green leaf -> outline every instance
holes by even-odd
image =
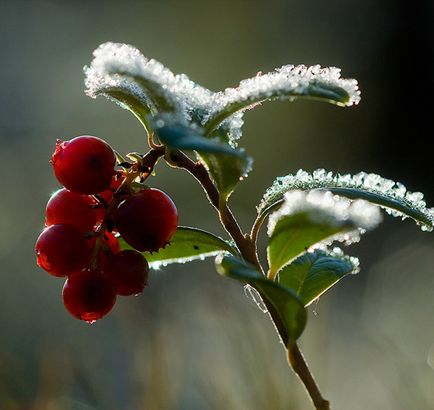
[[[226,241],[208,232],[196,228],[186,227],[178,227],[178,228],[171,240],[169,245],[157,252],[151,253],[147,252],[143,252],[143,254],[152,268],[156,268],[174,263],[184,263],[195,260],[217,255],[223,252],[228,252],[232,254],[238,254],[238,251],[230,244]],[[120,237],[121,249],[131,249],[131,247]]]
[[[356,273],[358,270],[358,259],[346,256],[341,253],[336,254],[336,252],[329,253],[322,251],[316,251],[312,253],[306,253],[295,260],[290,264],[281,269],[278,274],[278,283],[291,289],[304,301],[306,307],[345,276],[351,273]]]
[[[236,150],[240,154],[237,156],[227,156],[201,153],[200,156],[213,180],[223,199],[227,199],[242,179],[246,177],[251,168],[252,160],[243,150]]]
[[[258,76],[242,81],[236,89],[230,88],[220,93],[216,99],[220,106],[210,117],[205,127],[207,134],[215,129],[225,120],[237,112],[252,108],[266,101],[279,100],[287,100],[292,101],[298,98],[303,98],[319,100],[342,106],[349,106],[357,103],[361,99],[356,80],[340,78],[340,70],[333,68],[308,67],[300,66],[295,67],[287,65],[267,74]]]
[[[306,311],[302,302],[293,291],[267,279],[261,275],[255,267],[233,256],[219,256],[216,260],[216,269],[221,275],[229,277],[248,284],[258,290],[262,297],[266,298],[272,305],[278,314],[285,327],[289,341],[294,342],[300,337],[305,327],[307,319]]]
[[[362,172],[355,175],[346,175],[334,174],[319,168],[311,174],[300,169],[296,174],[290,174],[286,176],[277,178],[273,184],[266,192],[258,208],[258,219],[263,220],[269,214],[279,207],[283,202],[283,197],[286,192],[297,189],[304,190],[323,189],[351,199],[363,199],[379,206],[393,216],[397,216],[404,219],[408,217],[412,219],[426,231],[431,231],[434,226],[434,210],[427,208],[421,193],[408,191],[401,183],[386,179],[376,174],[369,174]]]
[[[242,156],[241,151],[234,149],[230,145],[222,143],[217,140],[212,140],[204,136],[199,127],[194,128],[185,124],[180,124],[176,118],[167,114],[163,114],[153,118],[151,121],[152,126],[162,143],[171,147],[183,150],[193,150],[199,153],[212,153],[221,156],[221,155],[232,157]]]
[[[277,272],[285,265],[306,251],[315,244],[322,242],[343,234],[355,231],[358,228],[350,221],[346,221],[333,223],[329,222],[320,223],[312,219],[308,212],[302,212],[282,217],[277,223],[268,242],[267,253],[271,278],[274,277]]]
[[[221,155],[216,155],[212,153],[199,153],[198,157],[205,165],[220,194],[225,201],[228,198],[242,180],[246,178],[252,167],[253,159],[242,149],[236,149],[240,155],[236,157],[229,157]],[[210,137],[218,140],[222,143],[235,147],[236,143],[230,135],[230,129],[229,124],[225,124],[211,134]]]
[[[127,71],[120,70],[118,71],[115,70],[111,73],[128,79],[139,86],[143,92],[155,108],[157,112],[173,112],[179,110],[175,95],[168,91],[160,81],[156,81],[142,75],[132,74]]]
[[[285,194],[285,201],[281,208],[270,216],[268,228],[268,233],[270,237],[269,244],[267,249],[270,268],[268,276],[274,279],[276,274],[282,267],[301,254],[305,252],[314,245],[325,242],[329,243],[335,240],[343,241],[348,244],[358,240],[364,230],[375,228],[381,221],[381,214],[378,207],[362,200],[353,201],[333,195],[330,191],[313,191],[307,192],[296,190]]]
[[[217,133],[213,134],[212,138],[204,136],[203,131],[199,126],[193,127],[178,122],[176,117],[164,113],[153,118],[151,121],[152,126],[161,142],[171,147],[183,150],[194,150],[206,167],[222,198],[226,200],[233,191],[242,178],[246,177],[251,167],[251,158],[246,154],[244,150],[234,148],[230,145],[227,137],[221,133]]]

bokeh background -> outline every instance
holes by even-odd
[[[235,85],[239,80],[290,62],[342,66],[344,76],[358,78],[363,97],[359,107],[344,109],[315,102],[271,103],[247,114],[242,144],[255,159],[255,169],[233,197],[231,205],[245,228],[254,220],[255,205],[275,177],[303,168],[311,171],[319,167],[341,172],[375,171],[424,193],[434,203],[431,156],[433,75],[433,1],[412,2],[384,0],[346,1],[222,1],[0,0],[0,163],[3,170],[0,209],[0,410],[97,410],[310,409],[309,401],[295,376],[287,368],[285,356],[267,316],[245,297],[241,285],[216,275],[212,260],[167,268],[152,274],[150,286],[141,297],[120,299],[111,315],[91,326],[70,318],[61,303],[62,281],[50,277],[35,266],[34,242],[44,223],[44,207],[51,192],[58,188],[49,161],[56,138],[67,138],[86,133],[103,137],[121,152],[144,150],[144,134],[133,116],[103,99],[93,101],[84,95],[82,67],[90,61],[93,49],[108,40],[131,43],[177,72],[185,72],[195,81],[215,90]],[[434,408],[434,236],[420,231],[412,222],[388,218],[382,226],[348,251],[362,260],[362,273],[345,279],[310,309],[308,327],[300,342],[325,396],[332,401],[334,409],[354,410],[363,409],[426,410]],[[153,184],[167,191],[178,204],[181,222],[222,233],[200,187],[187,175],[160,165]]]

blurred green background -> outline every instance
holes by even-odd
[[[152,274],[150,285],[141,297],[120,299],[111,315],[91,326],[73,319],[61,306],[61,282],[44,273],[35,265],[34,242],[44,223],[44,209],[50,193],[59,187],[48,162],[56,139],[90,133],[105,138],[120,152],[145,150],[144,132],[131,115],[103,99],[92,100],[84,95],[82,66],[90,62],[92,52],[101,42],[112,41],[131,43],[177,72],[185,72],[195,81],[215,90],[235,85],[239,80],[287,63],[343,67],[343,76],[359,78],[363,102],[349,110],[314,102],[271,103],[247,114],[242,144],[255,159],[255,169],[231,200],[244,228],[254,220],[254,206],[275,177],[301,168],[312,170],[321,167],[340,172],[376,171],[386,177],[395,178],[434,201],[429,141],[432,135],[433,55],[433,1],[409,3],[384,0],[330,1],[134,1],[0,0],[0,162],[4,173],[0,215],[0,410],[97,410],[310,409],[309,401],[295,376],[287,368],[285,356],[268,318],[244,295],[242,286],[215,274],[212,260],[167,268]],[[334,409],[434,409],[434,237],[419,230],[414,224],[388,218],[381,227],[347,251],[362,260],[362,273],[345,279],[310,310],[308,327],[300,342],[325,396],[332,401]],[[197,184],[187,175],[160,165],[152,183],[172,195],[180,211],[180,222],[223,233]]]

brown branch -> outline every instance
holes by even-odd
[[[303,383],[314,405],[317,410],[330,410],[330,402],[323,398],[320,392],[317,384],[311,373],[304,357],[298,346],[294,343],[288,347],[288,361],[294,371],[298,376]]]

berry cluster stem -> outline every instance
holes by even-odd
[[[91,264],[94,269],[97,262],[97,256],[103,242],[103,238],[106,227],[107,229],[108,222],[114,209],[119,203],[119,198],[117,194],[130,185],[138,176],[143,175],[145,179],[151,174],[157,162],[165,154],[165,148],[162,146],[153,145],[153,148],[142,157],[140,164],[134,164],[127,172],[123,181],[114,194],[113,197],[107,207],[106,216],[99,227],[96,233],[96,241],[91,260]]]
[[[258,268],[260,272],[264,272],[258,258],[256,244],[258,232],[263,220],[259,220],[254,224],[251,235],[244,235],[235,217],[229,207],[226,200],[222,198],[210,177],[204,165],[200,162],[195,162],[179,150],[171,150],[166,153],[165,159],[170,166],[188,171],[200,184],[204,190],[210,202],[219,214],[220,220],[225,229],[235,242],[241,254],[245,260]],[[289,364],[300,379],[304,385],[314,405],[317,410],[330,410],[330,405],[328,401],[323,398],[312,374],[310,371],[306,361],[297,344],[288,344],[288,335],[284,326],[277,312],[272,304],[264,297],[262,297],[283,344],[287,350]]]

